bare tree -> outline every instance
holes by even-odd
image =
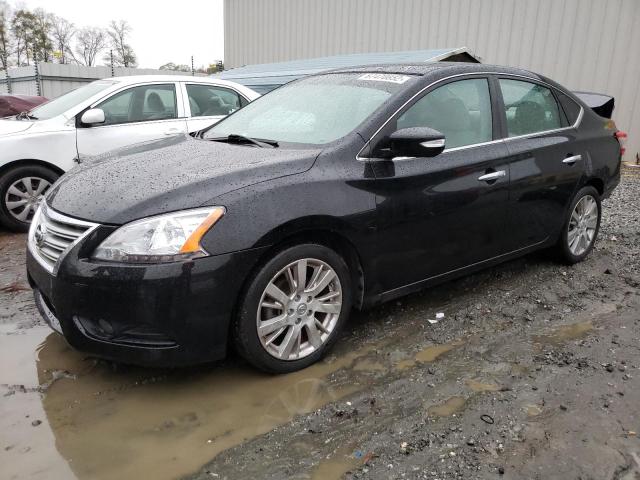
[[[59,63],[64,64],[68,63],[73,59],[72,44],[71,46],[72,40],[76,32],[74,24],[63,18],[52,14],[51,21],[51,33],[53,40],[55,43],[54,47],[56,50]]]
[[[3,69],[8,69],[8,58],[11,54],[12,44],[13,44],[11,36],[9,20],[11,15],[10,5],[4,0],[0,2],[0,63]]]
[[[31,40],[31,44],[34,60],[46,62],[50,61],[53,53],[53,45],[50,36],[52,26],[51,21],[51,14],[40,8],[36,8],[32,13]]]
[[[51,25],[48,13],[42,9],[38,9],[31,11],[25,9],[21,9],[16,11],[12,17],[10,29],[14,39],[16,59],[18,65],[29,65],[31,60],[38,61],[49,61],[52,54],[52,44],[50,38]]]
[[[176,64],[172,62],[169,62],[159,67],[160,70],[167,70],[174,71],[189,72],[191,71],[191,67],[185,64]]]
[[[107,32],[110,38],[111,46],[114,52],[114,63],[116,66],[131,67],[135,67],[137,59],[132,47],[127,42],[129,36],[132,30],[128,22],[124,20],[118,21],[111,21]]]
[[[17,64],[18,66],[30,64],[30,56],[33,44],[33,31],[34,15],[26,9],[19,9],[12,16],[10,29],[15,42],[15,52]]]
[[[78,30],[76,36],[76,46],[75,50],[78,56],[76,58],[78,62],[88,66],[94,66],[98,55],[107,45],[107,39],[104,30],[94,27],[84,28]]]
[[[78,29],[68,20],[39,8],[32,10],[25,8],[20,1],[13,10],[11,0],[0,0],[0,68],[7,68],[9,64],[29,65],[34,61],[48,62],[56,58],[62,64],[73,62],[94,67],[106,47],[111,47],[113,52],[113,63],[118,66],[136,67],[136,55],[128,42],[132,29],[126,20],[111,21],[108,29],[86,27]],[[106,61],[110,60],[107,56]]]

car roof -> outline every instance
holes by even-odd
[[[144,75],[126,76],[108,77],[101,80],[115,81],[124,84],[130,84],[144,82],[169,81],[173,82],[178,81],[183,81],[201,83],[209,83],[225,85],[238,85],[237,83],[214,78],[207,76],[193,76],[185,74],[186,75]]]
[[[260,94],[252,89],[236,82],[224,80],[208,76],[192,76],[187,74],[183,75],[155,75],[142,75],[128,76],[108,77],[100,80],[114,82],[118,89],[123,86],[152,82],[174,82],[179,81],[193,83],[203,83],[212,85],[225,86],[234,89],[238,91],[251,100],[260,96]]]
[[[188,78],[208,78],[206,77],[197,77],[189,75],[172,75],[143,75],[121,76],[104,78],[103,80],[108,80],[115,81],[123,83],[137,83],[141,81],[183,81]]]
[[[475,63],[459,62],[424,62],[422,63],[408,63],[368,65],[331,70],[331,73],[364,73],[368,72],[375,73],[386,73],[412,75],[439,78],[451,75],[461,74],[486,73],[502,73],[523,76],[542,81],[542,77],[532,72],[522,69],[511,67],[495,65]]]

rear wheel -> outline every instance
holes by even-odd
[[[10,169],[0,177],[0,223],[9,229],[18,232],[26,232],[37,208],[45,193],[60,175],[45,167],[34,165],[26,165]]]
[[[334,251],[322,245],[304,244],[288,248],[278,253],[261,267],[251,281],[242,299],[234,329],[235,343],[241,355],[254,366],[271,373],[285,373],[305,368],[323,357],[334,343],[350,312],[351,306],[351,288],[349,270],[343,259]]]
[[[569,211],[569,215],[566,221],[558,244],[557,249],[563,260],[570,264],[578,263],[586,258],[593,248],[599,230],[601,215],[601,206],[600,197],[596,189],[590,186],[587,186],[578,191],[571,204]]]

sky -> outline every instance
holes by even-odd
[[[138,58],[138,66],[144,68],[156,68],[168,62],[190,65],[193,54],[195,66],[207,65],[223,58],[224,47],[223,26],[223,0],[183,0],[179,1],[159,0],[110,0],[104,1],[85,0],[8,0],[14,9],[24,5],[31,9],[40,7],[72,22],[78,27],[85,26],[97,26],[106,27],[110,21],[124,19],[133,27],[130,42]]]

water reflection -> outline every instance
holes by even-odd
[[[0,478],[7,479],[37,478],[62,479],[75,478],[64,458],[59,454],[55,447],[55,437],[47,422],[41,399],[40,387],[34,360],[40,345],[52,333],[48,327],[37,327],[26,330],[17,329],[14,325],[0,325],[0,412]]]
[[[87,358],[69,348],[61,337],[52,334],[45,341],[38,355],[37,366],[38,383],[45,384],[58,371],[57,378],[43,397],[42,404],[55,439],[55,446],[79,479],[176,478],[194,471],[220,452],[288,421],[296,415],[308,412],[357,390],[353,384],[342,384],[328,380],[329,374],[345,366],[349,366],[368,353],[369,348],[339,356],[334,362],[324,362],[293,374],[278,376],[266,375],[234,362],[224,365],[188,370],[156,370],[121,367]]]

